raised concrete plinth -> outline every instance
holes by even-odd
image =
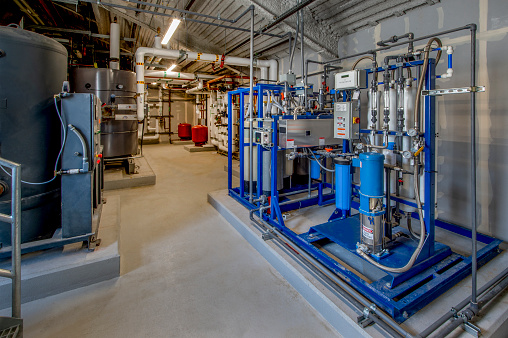
[[[250,222],[248,210],[228,195],[227,190],[221,190],[208,194],[208,201],[250,245],[254,247],[309,303],[313,307],[344,337],[358,337],[362,336],[381,337],[388,336],[378,325],[369,326],[363,329],[356,323],[356,319],[360,314],[357,310],[353,310],[341,296],[331,290],[330,286],[322,283],[320,278],[311,272],[292,256],[292,251],[281,247],[274,241],[266,241],[261,238],[262,232]],[[471,277],[469,276],[404,322],[401,326],[414,336],[425,329],[453,307],[471,294]],[[508,294],[506,290],[487,306],[486,310],[472,322],[482,329],[482,337],[505,337],[508,326]],[[286,224],[299,233],[307,231],[303,228],[323,223],[333,211],[334,206],[309,208],[292,211]],[[508,266],[508,254],[504,245],[505,251],[478,270],[478,286],[480,287],[500,273]],[[452,243],[455,239],[446,230],[437,229],[438,239],[456,250]],[[471,337],[459,327],[451,334],[455,337]],[[458,245],[464,247],[464,243],[458,241]],[[445,242],[445,237],[449,237],[449,242]]]
[[[216,147],[212,145],[208,145],[206,144],[201,147],[197,147],[193,145],[188,145],[184,146],[184,149],[190,152],[197,152],[212,151],[216,151]]]
[[[175,145],[191,145],[193,144],[192,140],[171,140],[171,143]]]
[[[87,248],[82,246],[81,242],[68,245],[64,247],[30,253],[22,256],[21,273],[21,291],[22,303],[28,302],[96,283],[118,277],[120,273],[120,257],[118,249],[118,235],[120,204],[120,196],[112,196],[107,199],[107,203],[103,206],[98,235],[102,242],[93,252],[89,252]],[[11,281],[3,278],[0,281],[0,309],[11,307]],[[10,259],[0,262],[0,268],[10,269]]]
[[[109,190],[130,188],[151,185],[155,185],[157,177],[144,156],[139,158],[134,158],[136,169],[136,173],[131,175],[127,174],[124,166],[119,166],[107,167],[104,173],[104,190]]]

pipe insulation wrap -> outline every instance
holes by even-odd
[[[149,55],[166,59],[178,59],[181,55],[179,50],[174,50],[158,48],[141,47],[136,50],[136,68],[135,66],[137,85],[137,116],[140,121],[144,119],[144,107],[145,85],[144,80],[145,76],[144,61],[144,56]],[[277,81],[278,71],[278,64],[276,60],[256,60],[253,65],[254,67],[263,68],[268,68],[268,76],[270,81]],[[205,62],[217,62],[221,59],[221,55],[192,52],[186,52],[187,57],[188,59]],[[237,57],[226,56],[224,62],[225,65],[246,66],[250,66],[250,59]]]

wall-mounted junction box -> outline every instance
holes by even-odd
[[[334,104],[334,138],[343,139],[359,139],[360,125],[359,110],[353,107],[352,102],[339,102]]]
[[[335,90],[344,90],[365,88],[367,79],[365,70],[356,70],[358,69],[349,71],[337,73],[335,75]]]

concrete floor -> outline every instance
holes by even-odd
[[[287,337],[321,337],[338,336],[337,332],[283,279],[278,272],[229,225],[207,202],[207,192],[227,188],[227,174],[223,169],[227,159],[214,153],[190,153],[184,150],[182,145],[157,144],[144,147],[144,153],[157,176],[157,185],[106,192],[106,197],[120,196],[120,217],[119,248],[121,256],[121,277],[115,279],[28,303],[22,306],[26,337]],[[9,310],[2,310],[0,315],[9,315]]]

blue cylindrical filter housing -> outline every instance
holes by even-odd
[[[346,210],[350,210],[351,206],[352,193],[351,178],[351,160],[344,158],[334,158],[335,170],[335,203],[337,209]]]
[[[385,156],[382,154],[370,152],[360,153],[359,160],[360,158],[360,178],[361,182],[360,191],[360,212],[366,214],[370,212],[369,203],[371,198],[384,198],[384,162]]]
[[[311,173],[311,178],[314,179],[319,179],[320,177],[320,169],[321,169],[319,164],[318,161],[314,160],[311,160],[311,169],[310,167]]]

